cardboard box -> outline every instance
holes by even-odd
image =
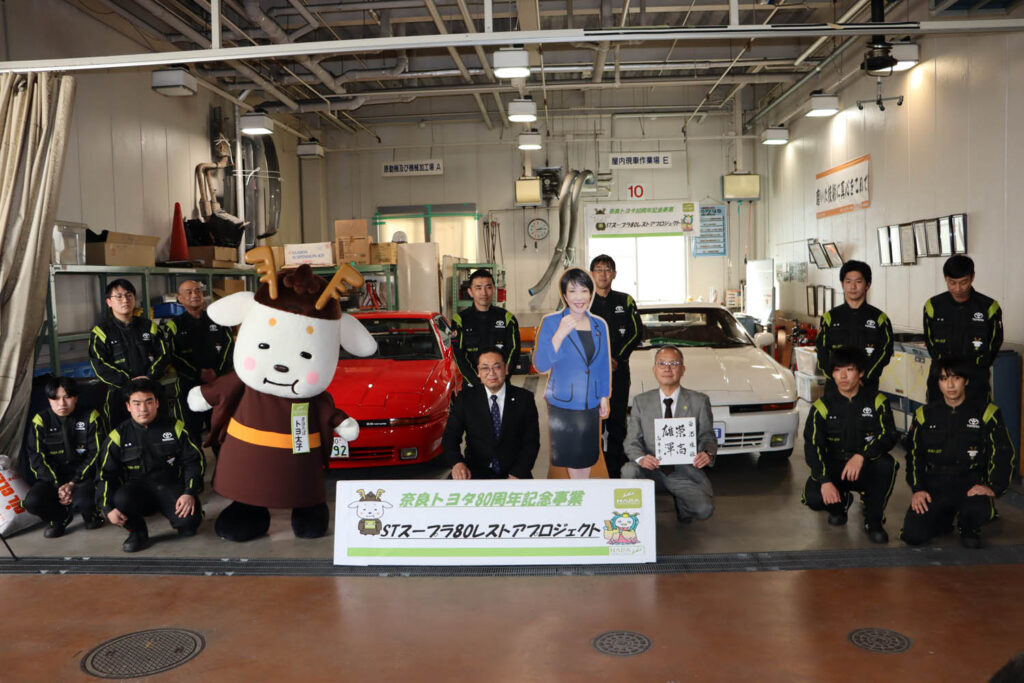
[[[213,268],[232,268],[236,266],[237,250],[231,247],[215,246],[189,246],[189,259],[194,262],[198,262],[200,267]]]
[[[246,290],[246,282],[244,278],[237,278],[217,277],[213,279],[213,292],[215,300],[235,293],[241,292]]]
[[[286,244],[284,248],[285,265],[294,266],[305,264],[312,266],[330,266],[335,264],[335,257],[331,242],[322,242],[320,243]]]
[[[335,220],[335,234],[337,240],[346,237],[369,237],[369,221],[366,219],[348,219],[346,220]]]
[[[105,242],[86,243],[86,260],[89,265],[143,266],[155,266],[155,249],[160,237],[109,231]]]
[[[368,236],[362,237],[344,237],[336,240],[337,248],[341,263],[351,263],[365,265],[371,263],[370,258],[371,242]]]
[[[398,243],[387,242],[385,243],[372,243],[370,249],[370,263],[375,264],[397,264],[397,255]]]

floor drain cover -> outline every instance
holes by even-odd
[[[851,631],[848,637],[852,644],[867,651],[879,653],[901,653],[907,651],[912,643],[911,639],[900,633],[882,628],[862,628]]]
[[[96,677],[114,679],[144,677],[166,671],[179,666],[195,657],[206,646],[203,637],[196,632],[180,629],[156,629],[127,634],[110,640],[94,648],[82,659],[81,666],[84,672]]]
[[[593,647],[600,653],[617,656],[629,656],[642,654],[651,647],[652,641],[646,636],[640,633],[629,631],[609,631],[598,636],[592,641]]]

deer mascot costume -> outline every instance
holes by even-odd
[[[246,262],[257,265],[261,284],[256,292],[238,292],[217,301],[209,307],[209,317],[219,325],[240,325],[233,355],[235,371],[188,392],[188,406],[196,412],[212,409],[210,442],[222,443],[212,487],[232,502],[218,517],[215,527],[219,537],[240,543],[266,534],[271,520],[268,508],[290,508],[292,529],[298,538],[318,538],[327,532],[329,521],[324,472],[335,434],[350,442],[358,437],[358,423],[336,407],[326,390],[336,370],[339,344],[356,356],[368,356],[376,351],[376,341],[355,318],[342,314],[338,298],[349,288],[362,286],[362,276],[349,265],[341,266],[329,283],[314,274],[308,265],[277,273],[270,247],[257,247],[246,254]]]

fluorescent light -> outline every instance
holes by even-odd
[[[270,135],[273,131],[273,121],[265,112],[253,111],[240,116],[241,133],[248,135]]]
[[[296,148],[297,158],[304,159],[320,159],[324,158],[325,153],[323,148],[315,138],[305,142],[299,143]]]
[[[810,98],[810,109],[805,116],[810,117],[827,117],[835,115],[839,110],[839,100],[838,96],[823,94],[812,94]]]
[[[517,78],[525,78],[530,75],[529,54],[524,48],[501,48],[493,54],[493,64],[495,76],[506,79]]]
[[[896,65],[892,67],[892,71],[905,71],[910,69],[919,63],[920,59],[919,52],[919,47],[916,43],[908,42],[898,42],[892,44],[891,54],[897,61]]]
[[[166,69],[154,70],[151,74],[151,86],[153,90],[162,95],[169,96],[194,96],[197,91],[197,79],[189,72],[183,68]]]
[[[525,151],[538,150],[542,149],[542,138],[538,131],[534,130],[527,132],[520,133],[518,137],[518,148]]]
[[[761,139],[763,145],[784,145],[788,143],[789,137],[789,130],[783,127],[771,127],[766,129],[762,132]]]
[[[513,99],[508,106],[508,118],[510,122],[525,123],[529,123],[537,120],[537,104],[529,97]]]

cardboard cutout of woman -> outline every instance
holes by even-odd
[[[571,268],[564,273],[559,282],[564,308],[543,318],[537,335],[534,365],[540,373],[550,371],[545,397],[548,404],[552,465],[567,468],[570,478],[587,478],[600,453],[601,420],[609,415],[611,363],[609,332],[605,321],[589,312],[595,285],[587,272],[579,268]]]

